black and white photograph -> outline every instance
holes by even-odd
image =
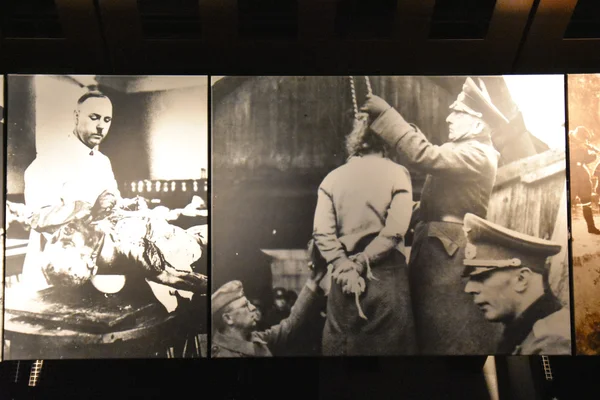
[[[209,216],[208,171],[208,76],[14,75],[7,78],[7,136],[6,241],[4,333],[4,353],[7,360],[87,359],[111,358],[202,358],[207,357]]]
[[[4,237],[5,231],[3,226],[0,226],[0,251],[1,255],[0,260],[0,316],[3,315],[4,280]],[[4,144],[4,126],[5,122],[4,95],[4,76],[0,74],[0,139]],[[5,164],[4,159],[4,152],[1,152],[0,157],[0,168],[1,176],[4,177],[4,168]],[[4,203],[4,179],[2,179],[0,194],[0,202]],[[0,318],[0,339],[2,338],[3,326],[3,318]],[[4,210],[0,209],[0,220],[4,220]],[[3,352],[1,347],[0,350],[0,362],[3,358]]]
[[[571,355],[564,75],[505,75],[495,76],[211,76],[212,205],[211,210],[211,358],[315,356],[478,355]]]

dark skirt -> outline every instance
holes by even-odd
[[[575,196],[579,197],[581,203],[583,204],[588,203],[592,201],[592,196],[593,188],[591,180],[589,175],[587,171],[581,166],[576,166],[571,169],[570,173],[571,191],[571,196],[573,201]]]
[[[464,269],[463,263],[466,240],[462,224],[438,222],[430,222],[417,224],[409,265],[411,292],[417,340],[420,354],[427,355],[477,355],[494,354],[503,328],[501,324],[487,321],[480,310],[476,307],[471,296],[464,291],[467,280],[461,276]]]
[[[416,347],[408,278],[408,270],[405,258],[401,253],[394,251],[387,259],[372,268],[373,275],[379,280],[366,280],[366,291],[360,295],[360,305],[368,320],[360,318],[354,294],[344,294],[340,285],[333,281],[327,301],[327,317],[323,333],[322,353],[326,356],[375,356],[416,354]]]

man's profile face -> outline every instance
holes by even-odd
[[[492,271],[470,276],[468,282],[465,287],[465,292],[472,295],[474,303],[481,311],[487,320],[493,322],[506,322],[511,320],[515,317],[516,311],[516,294],[513,288],[514,275],[519,272],[511,268],[510,270],[500,270]]]
[[[259,319],[259,315],[255,306],[245,297],[236,300],[229,305],[227,314],[232,322],[232,326],[243,331],[249,331],[255,328]]]
[[[112,120],[112,102],[107,98],[97,98],[93,97],[88,99],[78,106],[75,115],[75,131],[79,139],[88,147],[93,148],[101,143],[108,133]]]
[[[484,123],[480,119],[469,114],[464,112],[452,111],[449,115],[446,120],[449,128],[449,140],[452,141],[462,137],[472,132],[477,133],[477,127],[479,123]]]

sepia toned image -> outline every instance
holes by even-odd
[[[598,96],[600,89],[600,74],[576,74],[568,76],[568,133],[570,172],[570,185],[573,282],[574,312],[577,354],[588,355],[600,355],[600,295],[598,291],[600,283],[600,221],[598,217],[600,210],[598,179],[600,175],[600,156],[600,118],[598,114],[600,103]]]
[[[564,83],[564,75],[529,76],[298,76],[212,77],[212,174],[211,357],[445,355],[543,354],[548,355],[571,354],[569,295]]]
[[[107,358],[198,358],[206,356],[207,331],[208,235],[208,78],[199,76],[10,75],[7,80],[9,113],[7,120],[6,278],[5,282],[4,349],[7,360]]]

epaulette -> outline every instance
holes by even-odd
[[[568,315],[568,311],[564,308],[544,318],[539,320],[533,325],[532,333],[537,338],[549,336],[562,336],[566,338],[570,337],[570,325]]]

